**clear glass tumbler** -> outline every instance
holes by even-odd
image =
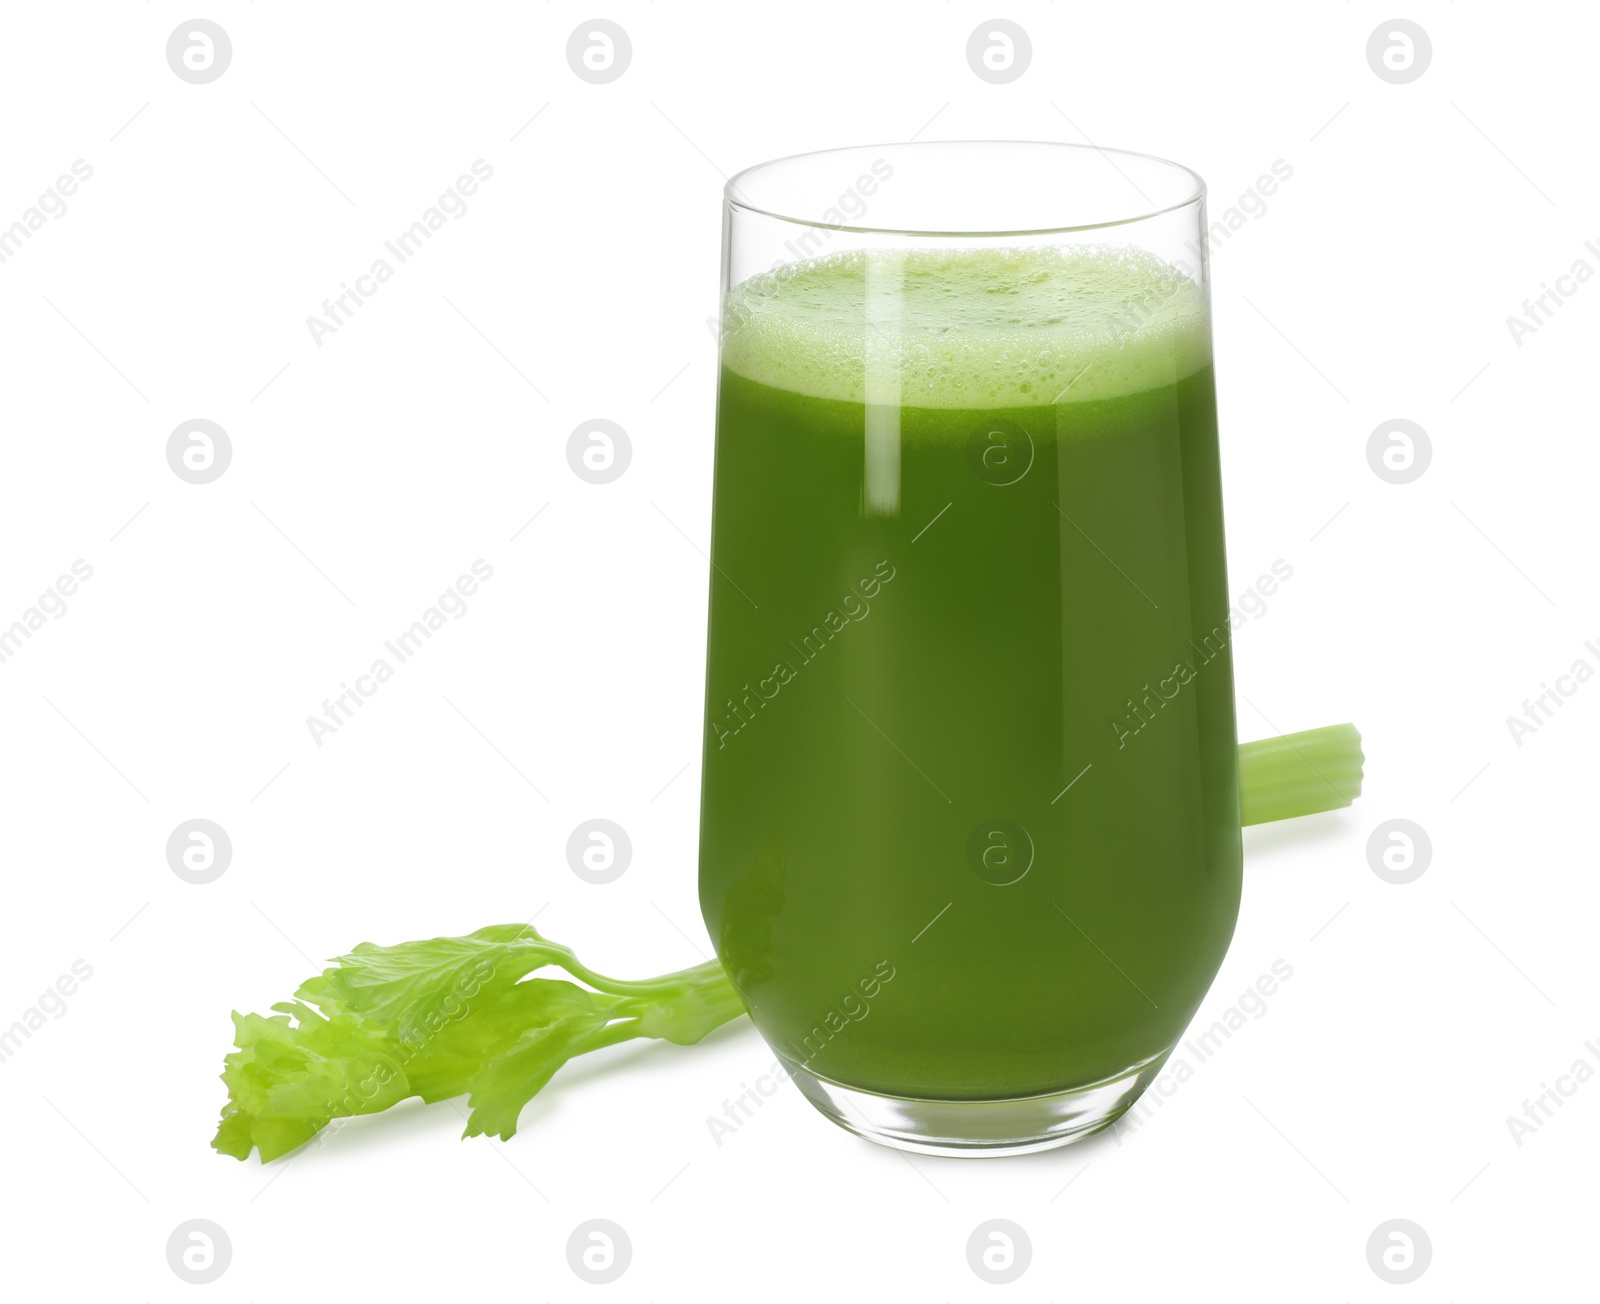
[[[803,155],[746,170],[727,185],[700,857],[702,911],[722,961],[787,1074],[830,1119],[875,1141],[935,1153],[1012,1153],[1062,1144],[1113,1122],[1160,1071],[1217,972],[1237,918],[1241,858],[1234,706],[1206,268],[1203,182],[1186,168],[1141,155],[1051,143],[970,142],[887,145]]]

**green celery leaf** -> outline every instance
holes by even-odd
[[[511,1050],[495,1058],[475,1076],[469,1102],[471,1113],[463,1137],[489,1134],[508,1140],[515,1134],[517,1121],[523,1107],[569,1059],[589,1048],[582,1043],[605,1027],[604,1016],[576,1013],[526,1032]]]
[[[227,1056],[222,1077],[230,1096],[212,1146],[243,1160],[254,1145],[265,1162],[301,1145],[335,1117],[380,1111],[411,1093],[390,1041],[358,1019],[343,1014],[325,1018],[301,1005],[284,1005],[282,1016],[234,1015],[237,1050]],[[291,1025],[290,1014],[298,1016],[298,1026]]]
[[[326,1010],[330,1001],[361,1015],[408,1042],[428,1039],[444,1022],[456,1019],[462,1006],[479,999],[491,1001],[530,972],[569,956],[567,949],[542,938],[530,925],[493,925],[464,937],[437,938],[384,947],[365,942],[338,959],[340,964],[303,984],[295,995]]]
[[[475,1003],[466,1016],[445,1026],[438,1034],[418,1047],[405,1048],[414,1056],[406,1062],[406,1071],[415,1092],[430,1102],[469,1093],[482,1070],[517,1044],[527,1032],[543,1028],[564,1018],[583,1017],[603,1026],[617,1001],[559,979],[531,979],[515,985],[487,1006]]]
[[[488,927],[463,938],[436,938],[383,947],[364,943],[297,989],[295,1000],[276,1005],[274,1016],[234,1014],[236,1049],[225,1057],[223,1079],[229,1094],[212,1145],[220,1152],[244,1160],[254,1148],[268,1162],[307,1142],[333,1119],[378,1112],[414,1095],[430,1101],[468,1094],[472,1110],[465,1135],[513,1136],[520,1111],[570,1057],[633,1037],[654,1036],[686,1045],[745,1010],[716,961],[642,982],[618,982],[583,968],[568,949],[541,937],[525,924]],[[554,963],[599,990],[561,979],[527,978],[532,971]]]

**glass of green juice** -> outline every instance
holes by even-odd
[[[931,142],[833,150],[763,164],[735,176],[726,193],[699,882],[703,914],[723,964],[787,1075],[828,1118],[871,1140],[927,1153],[1008,1154],[1061,1145],[1115,1122],[1159,1072],[1213,981],[1236,924],[1241,860],[1236,738],[1205,247],[1204,183],[1190,169],[1143,155],[1056,143]]]

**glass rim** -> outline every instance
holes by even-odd
[[[1205,180],[1191,168],[1159,155],[1076,142],[1005,139],[910,141],[845,146],[801,152],[761,162],[740,170],[727,180],[723,193],[727,208],[799,226],[861,234],[912,237],[969,238],[1038,236],[1104,230],[1143,222],[1202,203],[1208,194]],[[954,228],[826,222],[756,204],[739,194],[739,183],[758,174],[802,161],[879,150],[919,150],[1010,147],[1020,146],[1098,155],[1114,167],[1116,157],[1157,165],[1188,178],[1190,184],[1183,198],[1171,203],[1150,206],[1125,216],[1100,221],[1006,228]]]

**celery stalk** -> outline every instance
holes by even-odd
[[[1239,748],[1239,787],[1241,824],[1250,825],[1280,820],[1348,806],[1361,791],[1364,758],[1359,733],[1353,724],[1344,723],[1242,744]]]
[[[229,1096],[212,1146],[241,1160],[255,1150],[265,1162],[297,1149],[336,1119],[379,1112],[413,1095],[432,1101],[465,1095],[471,1108],[465,1135],[513,1136],[523,1107],[570,1058],[635,1037],[652,1037],[687,1046],[747,1011],[743,999],[715,960],[680,972],[641,981],[611,979],[587,967],[566,947],[542,937],[528,925],[494,925],[464,937],[437,938],[385,947],[364,943],[299,988],[293,1000],[273,1006],[274,1015],[234,1014],[236,1048],[224,1061]],[[1361,789],[1363,755],[1355,726],[1344,724],[1243,744],[1238,755],[1241,822],[1254,824],[1348,806]],[[562,970],[568,978],[529,977],[539,969]]]

